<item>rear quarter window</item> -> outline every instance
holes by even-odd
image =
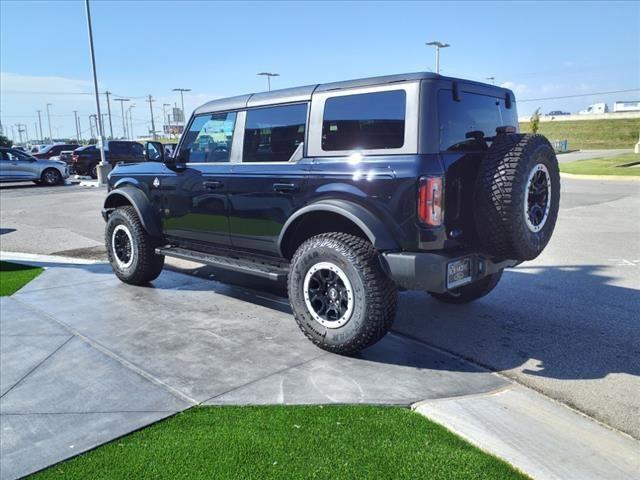
[[[505,99],[491,96],[463,92],[460,101],[453,101],[452,90],[440,90],[438,96],[440,151],[468,151],[486,149],[487,143],[478,139],[482,137],[494,137],[497,127],[509,125],[518,128],[517,115],[514,102],[510,109],[506,109]]]

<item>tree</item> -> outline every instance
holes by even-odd
[[[540,120],[540,107],[538,107],[532,115],[529,121],[530,127],[532,133],[535,134],[538,132]]]
[[[0,147],[10,147],[14,144],[13,143],[10,139],[3,135],[0,135]]]

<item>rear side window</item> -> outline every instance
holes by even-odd
[[[386,149],[401,148],[404,143],[406,107],[406,94],[404,90],[395,90],[383,92],[360,94],[328,98],[325,103],[322,130],[322,150],[329,151],[335,151],[361,149]]]
[[[487,143],[481,138],[495,136],[497,127],[504,126],[513,126],[518,128],[517,114],[514,107],[507,109],[505,103],[505,99],[489,96],[463,92],[460,101],[453,101],[452,90],[440,90],[438,96],[440,140],[440,151],[471,151],[487,149]]]
[[[255,109],[247,111],[243,151],[243,162],[288,162],[297,148],[304,140],[307,115],[307,104],[290,105]]]

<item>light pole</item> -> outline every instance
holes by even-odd
[[[109,123],[110,129],[110,138],[113,139],[113,133],[112,120],[110,106],[110,95],[113,94],[109,91],[106,91],[105,94],[107,100],[108,114]]]
[[[185,123],[185,119],[184,102],[183,93],[191,91],[191,89],[179,88],[175,88],[171,90],[180,92],[181,98],[182,116],[182,120],[183,126]]]
[[[136,106],[133,102],[128,109],[129,115],[129,125],[130,123],[129,133],[131,140],[135,140],[135,137],[133,128],[132,109]]]
[[[82,132],[80,120],[80,117],[76,117],[77,129],[79,133],[78,137],[79,139],[79,143],[83,142],[82,141]]]
[[[97,118],[101,120],[98,123],[100,147],[99,145],[101,160],[97,168],[98,185],[100,186],[104,185],[104,182],[107,172],[108,165],[106,161],[104,146],[104,134],[102,126],[100,106],[98,84],[94,50],[92,28],[90,10],[89,0],[85,0],[89,41],[92,67],[94,84],[95,96],[97,111]]]
[[[49,107],[53,105],[47,102],[46,107],[48,123],[49,135],[49,139],[52,143],[53,141],[52,132],[50,118],[50,112]]]
[[[450,44],[437,41],[433,41],[431,42],[427,42],[426,45],[429,46],[434,46],[436,49],[436,73],[439,74],[440,56],[440,49],[442,48],[446,48],[451,46]]]
[[[148,100],[145,100],[149,103],[150,107],[151,124],[152,136],[152,137],[155,142],[156,139],[156,133],[154,119],[153,113],[152,104],[155,100],[153,99],[151,94],[148,95]]]
[[[78,141],[79,143],[80,141],[80,134],[78,126],[78,114],[77,116],[78,111],[73,111],[75,119],[76,137]]]
[[[266,76],[268,81],[268,91],[271,91],[271,86],[270,81],[271,77],[276,77],[281,75],[277,73],[265,72],[261,72],[256,75],[261,76]]]
[[[491,85],[495,85],[495,77],[493,76],[489,76],[491,77],[486,77],[486,80],[490,81],[493,84]]]
[[[118,98],[113,101],[120,102],[121,106],[122,121],[123,133],[123,138],[127,138],[127,133],[125,117],[124,108],[124,102],[128,102],[129,100],[130,99],[120,98]]]
[[[41,111],[39,110],[37,110],[38,115],[38,119],[40,135],[40,139],[43,143],[44,139],[42,130],[41,117]]]

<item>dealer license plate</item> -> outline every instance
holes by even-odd
[[[449,263],[447,267],[447,288],[450,289],[456,288],[469,283],[472,281],[471,268],[471,257],[466,257]]]

